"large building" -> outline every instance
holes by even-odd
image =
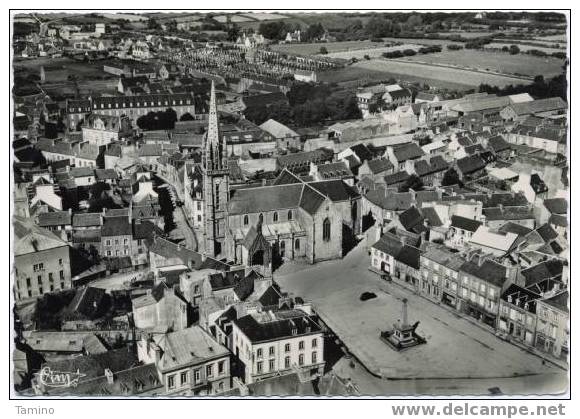
[[[323,373],[325,363],[324,358],[324,342],[322,329],[312,317],[300,310],[283,310],[285,311],[253,313],[234,320],[232,334],[232,345],[235,355],[243,364],[243,370],[241,374],[246,384],[250,384],[260,380],[286,374],[296,373],[305,375],[309,378]]]
[[[29,298],[41,296],[46,293],[71,288],[70,249],[69,245],[55,234],[36,225],[30,221],[19,217],[14,217],[15,244],[14,248],[15,284],[15,294],[16,300],[23,300]]]

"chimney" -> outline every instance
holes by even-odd
[[[114,375],[110,369],[105,367],[104,374],[107,379],[107,383],[111,386],[114,382]]]
[[[155,352],[155,364],[157,365],[160,363],[162,354],[161,348],[156,344],[153,345],[153,349]]]

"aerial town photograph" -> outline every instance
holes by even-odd
[[[98,11],[23,10],[10,12],[11,73],[10,182],[11,231],[10,310],[11,391],[17,398],[65,398],[340,397],[565,395],[569,390],[570,318],[569,168],[569,13],[561,11],[387,11]]]

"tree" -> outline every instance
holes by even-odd
[[[326,47],[322,46],[319,51],[320,54],[328,54],[328,51]]]
[[[462,185],[461,179],[460,178],[457,172],[454,168],[449,168],[444,174],[441,184],[443,186]]]
[[[154,30],[158,30],[162,28],[161,27],[157,20],[150,18],[148,21],[147,25],[148,29]]]
[[[393,31],[393,24],[391,20],[384,17],[384,15],[376,15],[371,18],[367,23],[365,29],[368,35],[372,38],[379,38],[386,37],[392,35]]]
[[[520,53],[520,50],[518,46],[516,45],[510,45],[509,49],[509,53],[512,55],[516,55]]]
[[[262,22],[259,26],[259,33],[268,39],[277,41],[281,40],[285,38],[288,31],[288,28],[285,22],[281,21],[273,21],[269,22]]]
[[[305,36],[305,40],[309,41],[318,40],[325,34],[325,30],[321,23],[316,23],[309,25],[306,31]]]
[[[240,35],[241,32],[239,27],[235,22],[234,24],[230,26],[227,32],[227,37],[228,41],[235,42]]]
[[[179,120],[182,121],[191,121],[196,119],[190,114],[191,113],[186,112],[181,116]]]
[[[416,191],[422,190],[424,186],[421,180],[417,175],[413,174],[407,178],[407,179],[399,188],[399,192],[408,192],[410,188]]]

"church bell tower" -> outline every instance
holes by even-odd
[[[209,113],[208,128],[204,139],[202,160],[203,180],[204,216],[203,249],[206,255],[212,257],[225,257],[225,241],[227,222],[227,207],[229,196],[229,175],[225,137],[220,140],[219,125],[214,82],[212,81],[211,87]]]

